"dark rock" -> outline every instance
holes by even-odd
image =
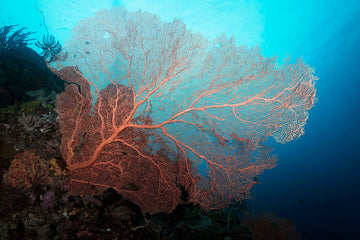
[[[48,96],[53,90],[58,93],[64,91],[64,82],[54,74],[52,72],[48,67],[45,61],[33,50],[24,45],[20,46],[0,54],[0,108],[19,102],[34,100],[31,96],[27,95],[27,92],[42,89],[44,89]]]

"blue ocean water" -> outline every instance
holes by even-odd
[[[227,36],[234,35],[238,44],[244,44],[249,47],[260,46],[265,56],[277,55],[281,60],[290,54],[293,59],[302,57],[307,64],[314,68],[319,79],[316,84],[318,100],[315,107],[311,109],[304,136],[297,140],[284,145],[276,145],[274,151],[279,156],[278,165],[275,169],[267,170],[259,179],[254,200],[256,212],[267,211],[293,220],[306,239],[358,239],[360,235],[360,222],[358,218],[360,214],[360,176],[358,172],[360,155],[358,150],[360,132],[359,127],[360,119],[359,96],[360,64],[358,58],[360,54],[360,4],[357,0],[347,1],[307,0],[303,1],[267,0],[238,1],[202,0],[173,1],[151,0],[104,1],[64,0],[47,1],[43,0],[33,1],[0,0],[0,25],[18,24],[36,32],[35,37],[39,39],[46,32],[43,17],[36,7],[42,10],[48,31],[64,43],[70,36],[72,27],[82,18],[94,15],[99,9],[122,6],[130,10],[142,9],[158,15],[167,22],[175,17],[181,18],[189,28],[202,33],[209,39],[226,32]]]

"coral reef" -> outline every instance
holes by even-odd
[[[46,163],[38,156],[33,152],[28,150],[16,155],[9,168],[8,172],[4,175],[3,180],[4,183],[9,185],[13,187],[22,187],[29,188],[34,184],[39,183],[48,184],[48,167]]]
[[[168,105],[160,106],[153,98],[166,97],[171,102],[174,98],[172,94],[179,86],[182,72],[197,66],[192,60],[186,44],[193,44],[196,39],[187,42],[175,34],[183,26],[180,21],[175,21],[164,39],[170,44],[175,44],[173,49],[162,49],[168,54],[159,65],[154,61],[160,59],[155,56],[147,66],[162,76],[170,77],[166,81],[138,82],[130,86],[114,82],[99,90],[94,107],[90,91],[90,82],[83,77],[78,68],[70,67],[57,73],[65,79],[81,81],[68,81],[67,91],[58,98],[56,110],[54,106],[56,95],[64,89],[64,82],[53,74],[44,58],[54,61],[58,59],[61,47],[50,34],[37,44],[43,49],[42,58],[27,46],[30,34],[23,29],[13,32],[15,26],[8,26],[0,29],[0,152],[0,239],[229,239],[240,239],[257,240],[262,233],[268,239],[283,239],[297,237],[296,227],[287,220],[276,217],[249,216],[242,203],[229,201],[234,197],[238,200],[247,197],[253,184],[257,183],[257,177],[263,170],[274,166],[276,160],[269,155],[269,148],[262,142],[232,133],[227,135],[216,127],[219,119],[216,112],[209,109],[218,95],[225,92],[218,88],[226,88],[225,97],[232,95],[231,99],[218,104],[233,104],[233,114],[242,100],[249,100],[251,96],[235,97],[235,90],[248,80],[231,83],[217,82],[217,78],[207,85],[210,89],[200,89],[191,96],[180,102],[192,101],[185,111],[180,104],[172,108]],[[290,86],[292,96],[280,92],[276,98],[284,100],[285,104],[275,106],[274,111],[281,110],[278,116],[291,104],[298,104],[292,97],[306,97],[307,101],[300,111],[311,109],[315,92],[312,83]],[[108,70],[95,62],[105,60],[96,55],[95,43],[83,38],[81,44],[88,48],[83,54],[94,60],[94,72]],[[271,102],[271,86],[254,95],[254,104],[260,104],[265,100]],[[286,131],[294,126],[287,126],[277,138],[281,141],[289,141],[301,134],[301,126],[295,126],[300,131],[289,135]],[[196,172],[199,161],[207,165],[208,176],[202,179]],[[166,120],[152,114],[156,111],[173,114]],[[309,70],[307,77],[312,76],[310,69],[298,62],[299,72]],[[220,71],[210,60],[203,71],[214,69]],[[219,42],[231,48],[231,41],[218,38]],[[199,156],[194,164],[187,158],[190,154]],[[72,52],[71,60],[78,60],[83,55]],[[151,47],[149,55],[160,53],[159,48]],[[165,86],[172,76],[176,80],[170,88]],[[229,207],[216,210],[208,210],[213,206],[220,207],[222,203]],[[211,137],[211,142],[202,142],[204,134]],[[137,44],[138,38],[123,44]],[[260,119],[253,127],[263,126]],[[111,46],[121,50],[121,46],[115,43]],[[228,60],[220,67],[226,69]],[[214,61],[223,58],[218,54]],[[188,128],[180,128],[184,122]],[[264,151],[255,151],[256,146]],[[167,60],[176,61],[168,65]],[[204,74],[206,79],[214,77]],[[245,54],[259,54],[251,51]],[[273,64],[272,59],[265,64]],[[225,183],[237,183],[232,186]],[[234,195],[228,194],[234,189]],[[141,23],[131,26],[136,28]],[[213,49],[216,54],[220,49]],[[276,125],[267,124],[269,128]],[[62,127],[60,132],[59,120]]]
[[[19,153],[27,149],[32,149],[44,159],[52,159],[50,158],[61,156],[58,149],[60,144],[59,140],[60,134],[57,130],[59,127],[56,121],[57,115],[54,110],[54,106],[46,102],[33,101],[13,105],[0,110],[0,136],[3,140],[3,144],[5,144]]]
[[[63,81],[54,75],[47,66],[47,63],[33,50],[27,46],[28,41],[30,41],[29,36],[32,33],[24,33],[24,27],[10,34],[15,26],[6,26],[0,29],[0,108],[6,107],[16,103],[36,100],[36,96],[31,96],[31,92],[36,90],[43,89],[48,96],[53,90],[58,93],[64,91],[64,85]]]

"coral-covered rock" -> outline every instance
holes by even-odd
[[[40,159],[40,157],[33,152],[28,150],[16,155],[9,168],[8,172],[4,175],[3,182],[14,187],[22,187],[29,188],[32,184],[37,183],[43,183],[41,184],[47,183],[48,175],[48,167],[46,163]]]

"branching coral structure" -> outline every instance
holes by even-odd
[[[100,189],[111,187],[136,203],[146,212],[171,212],[181,200],[181,196],[186,192],[189,200],[207,209],[227,206],[232,199],[239,200],[250,198],[250,188],[256,183],[255,178],[265,170],[276,166],[276,157],[271,155],[265,140],[272,136],[278,143],[285,143],[302,136],[309,111],[313,106],[316,92],[314,71],[300,59],[293,63],[286,59],[282,65],[277,64],[276,58],[264,58],[258,48],[237,47],[234,38],[227,38],[223,35],[210,42],[201,35],[189,31],[181,21],[176,19],[171,22],[162,22],[157,16],[141,11],[129,12],[122,8],[115,8],[110,10],[101,10],[95,16],[81,21],[74,27],[71,39],[64,45],[69,57],[60,67],[65,67],[56,73],[69,83],[65,92],[58,97],[57,102],[62,138],[61,151],[70,171],[71,191],[78,193],[90,193]]]

